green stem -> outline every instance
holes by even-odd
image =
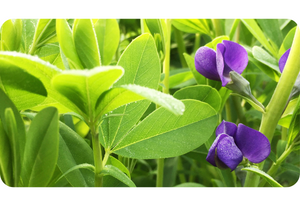
[[[215,33],[216,37],[219,36],[224,35],[223,29],[222,26],[221,19],[212,19],[212,22],[215,29]]]
[[[103,168],[102,157],[101,144],[100,146],[99,136],[98,132],[96,130],[96,126],[93,124],[90,125],[92,137],[92,142],[94,158],[95,170],[95,187],[102,187],[103,180],[103,176],[100,175],[101,172]]]
[[[178,163],[177,167],[179,171],[183,171],[184,169],[182,163],[182,161],[181,157],[178,157]],[[180,173],[178,174],[180,182],[181,183],[185,183],[186,182],[186,178],[184,174],[185,173]]]
[[[288,133],[288,129],[284,127],[282,127],[281,138],[281,140],[287,141]]]
[[[175,27],[173,26],[172,28],[174,32],[176,43],[177,41],[177,47],[180,60],[181,64],[183,68],[187,68],[188,66],[183,55],[186,51],[185,45],[184,43],[183,36],[182,32]]]
[[[275,129],[282,114],[292,89],[300,70],[300,31],[299,27],[297,27],[290,53],[283,72],[271,99],[267,107],[266,106],[266,111],[263,115],[261,125],[259,131],[265,135],[269,139],[270,143],[272,141]],[[259,180],[259,176],[252,173],[248,173],[245,182],[245,186],[257,186]],[[259,164],[259,168],[262,169],[264,162]]]
[[[234,35],[238,26],[240,23],[240,19],[235,19],[231,28],[229,35],[230,40],[233,40]],[[237,33],[237,37],[239,37],[239,33]],[[238,42],[238,39],[234,40],[237,42]]]
[[[164,165],[164,158],[159,158],[161,159],[157,159],[157,176],[156,183],[156,187],[163,187],[163,181]]]
[[[240,97],[234,96],[232,96],[232,98],[235,109],[236,110],[239,121],[241,123],[245,125],[246,125],[246,121],[247,122],[244,114],[243,111],[241,104]]]
[[[195,35],[195,39],[193,52],[196,53],[196,52],[200,46],[201,38],[201,34],[200,33],[196,33]]]
[[[225,104],[226,116],[226,121],[232,122],[231,108],[229,99],[228,98]]]

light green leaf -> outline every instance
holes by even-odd
[[[4,130],[7,135],[7,138],[9,141],[11,149],[12,161],[14,181],[13,186],[18,186],[19,184],[19,180],[21,171],[21,167],[23,159],[23,154],[25,146],[26,141],[25,128],[23,121],[17,109],[13,103],[4,92],[0,88],[0,97],[1,101],[0,108],[0,116]]]
[[[293,113],[290,125],[289,127],[288,146],[292,144],[294,141],[294,143],[298,143],[298,146],[300,146],[299,144],[300,138],[299,140],[300,134],[300,122],[300,97],[299,97]]]
[[[97,40],[95,31],[93,25],[92,20],[88,19],[77,19],[74,21],[73,28],[73,39],[76,51],[79,58],[84,68],[89,69],[91,69],[97,66],[101,66],[100,52],[99,52]]]
[[[291,29],[285,37],[280,47],[278,54],[278,58],[279,58],[290,48],[291,48],[293,41],[296,29],[296,27],[295,27]]]
[[[37,114],[34,119],[33,119],[27,134],[27,138],[25,146],[24,157],[21,175],[23,183],[23,186],[34,187],[42,187],[47,186],[54,172],[56,165],[58,156],[59,144],[59,133],[58,116],[58,112],[56,108],[50,107],[45,109],[44,109]]]
[[[123,172],[130,178],[131,178],[130,172],[129,171],[126,167],[126,166],[123,165],[122,162],[121,162],[117,159],[112,156],[109,156],[108,160],[107,161],[106,165],[113,165],[113,166],[118,168],[119,170]]]
[[[117,20],[113,19],[98,19],[94,26],[97,39],[99,51],[101,56],[101,64],[105,66],[110,64],[115,53],[119,45],[120,36],[120,32],[119,27]]]
[[[125,73],[119,81],[114,84],[114,87],[118,87],[127,84],[134,84],[150,88],[157,89],[159,83],[161,71],[160,62],[153,37],[149,34],[142,34],[142,35],[133,40],[124,51],[116,65],[124,67]],[[125,105],[114,110],[111,114],[120,114],[120,117],[113,117],[103,120],[102,124],[100,128],[100,140],[102,144],[107,148],[109,146],[114,146],[118,140],[132,128],[140,119],[150,104],[150,101],[144,100],[131,104]]]
[[[13,22],[12,20],[8,20],[5,22],[3,24],[1,28],[1,40],[0,45],[1,43],[0,50],[5,51],[18,51],[20,46],[22,33],[22,21],[21,19],[17,19]]]
[[[100,174],[104,175],[105,176],[109,175],[114,177],[115,178],[119,180],[130,187],[136,187],[135,185],[128,176],[125,175],[121,170],[114,166],[110,165],[106,165],[103,170],[102,170]]]
[[[188,182],[187,183],[183,183],[175,186],[176,187],[206,187],[203,185],[198,183]]]
[[[261,47],[255,46],[252,49],[252,53],[255,59],[266,65],[277,72],[280,73],[280,71],[278,65],[278,61],[267,52],[263,49]]]
[[[162,49],[163,54],[165,54],[165,43],[166,37],[165,33],[166,25],[164,21],[164,19],[145,19],[147,26],[153,37],[155,37],[156,34],[160,35],[160,37]]]
[[[112,150],[113,153],[127,157],[141,159],[151,159],[172,157],[184,154],[198,147],[209,139],[215,129],[217,122],[217,113],[212,107],[205,103],[194,100],[183,100],[186,109],[184,114],[180,116],[176,116],[164,108],[160,107],[148,116],[121,139],[117,145]]]
[[[9,186],[13,186],[13,178],[12,165],[12,161],[13,157],[12,156],[12,152],[8,136],[7,135],[4,130],[1,119],[0,122],[0,165],[1,177],[4,183]]]
[[[227,36],[221,36],[217,37],[210,42],[205,45],[206,46],[212,49],[216,50],[217,45],[218,43],[222,43],[223,40],[229,40],[229,37]]]
[[[173,19],[172,22],[173,25],[178,29],[184,32],[191,33],[203,33],[209,35],[210,35],[210,31],[209,26],[206,19]]]
[[[72,31],[69,26],[66,20],[64,19],[56,19],[56,28],[57,36],[60,46],[60,47],[66,58],[71,69],[82,69],[84,68],[77,54],[76,48],[73,40]]]
[[[198,84],[206,84],[206,78],[197,71],[195,67],[195,62],[194,57],[191,56],[186,53],[183,54],[188,66],[189,67],[191,72],[192,72],[194,77]]]
[[[267,37],[270,41],[274,49],[278,50],[283,40],[283,36],[281,31],[278,19],[256,19],[262,30]]]
[[[35,32],[35,28],[37,24],[38,20],[36,19],[22,19],[22,42],[21,40],[22,51],[20,52],[29,53],[30,48],[33,42],[33,40]]]
[[[85,115],[85,118],[95,119],[95,108],[97,100],[103,92],[109,89],[112,85],[115,82],[122,76],[124,72],[123,68],[115,66],[111,67],[107,66],[108,67],[99,67],[89,70],[67,70],[56,76],[52,79],[52,83],[53,87],[72,102],[78,109],[73,111],[83,116]]]
[[[174,88],[179,85],[188,81],[194,79],[193,73],[191,71],[188,71],[184,72],[178,73],[169,77],[169,88]]]
[[[204,85],[198,85],[196,86],[192,86],[184,88],[175,92],[173,96],[176,98],[181,100],[186,99],[193,99],[208,103],[211,106],[218,112],[219,112],[221,104],[221,99],[220,95],[216,89],[211,87],[212,86]]]
[[[289,128],[290,126],[293,114],[296,108],[297,103],[299,98],[298,98],[291,100],[288,104],[282,115],[280,120],[279,120],[278,124],[286,128]]]
[[[244,170],[252,172],[258,175],[264,179],[273,187],[283,187],[269,175],[263,171],[258,169],[259,168],[249,167],[245,167],[247,168],[242,168],[242,170]]]
[[[241,19],[241,20],[243,23],[257,40],[274,56],[276,57],[277,56],[277,52],[271,45],[268,41],[263,32],[258,25],[254,19]]]
[[[231,95],[238,96],[245,100],[246,101],[255,109],[261,112],[262,113],[266,112],[265,111],[261,106],[257,104],[251,99],[241,95],[237,93],[233,93],[235,92],[231,93]]]
[[[60,112],[69,112],[72,110],[77,109],[70,101],[54,89],[51,84],[51,80],[53,77],[61,72],[61,70],[55,66],[48,63],[40,59],[35,56],[32,56],[20,53],[12,52],[0,52],[0,65],[12,65],[26,71],[28,73],[40,80],[43,84],[47,91],[48,95],[46,99],[41,103],[30,109],[36,110],[40,110],[46,107],[50,106],[54,106],[58,108]],[[63,102],[66,107],[58,102]],[[72,108],[71,110],[67,108]]]

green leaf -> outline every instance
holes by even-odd
[[[263,32],[258,25],[254,19],[241,19],[241,20],[243,23],[257,40],[274,56],[276,57],[277,56],[277,52],[271,45],[268,41]]]
[[[195,86],[192,86],[184,88],[175,92],[173,96],[178,99],[182,100],[183,99],[193,99],[208,103],[211,106],[218,112],[219,112],[221,104],[221,99],[220,95],[216,89],[211,87],[212,86],[204,85],[199,85]]]
[[[30,48],[33,42],[33,40],[35,32],[35,28],[37,24],[38,20],[36,19],[22,19],[22,42],[21,40],[22,48],[22,52],[27,53],[29,53]]]
[[[110,88],[114,82],[115,82],[123,75],[124,71],[121,67],[113,66],[115,67],[99,67],[89,70],[67,70],[56,76],[52,80],[52,84],[54,88],[67,98],[78,108],[80,112],[73,110],[75,112],[87,118],[92,120],[95,119],[95,108],[97,100],[101,94]]]
[[[285,37],[280,47],[278,54],[278,58],[279,58],[290,48],[291,48],[293,41],[296,29],[296,27],[295,27],[291,29]]]
[[[50,107],[39,112],[32,121],[29,129],[27,134],[27,138],[25,146],[24,157],[21,176],[23,182],[23,186],[34,187],[43,187],[47,186],[54,172],[56,165],[58,156],[59,144],[59,133],[58,116],[58,112],[56,108]]]
[[[295,110],[296,112],[296,107],[298,100],[298,98],[297,98],[295,99],[294,99],[288,102],[288,104],[282,115],[280,120],[279,120],[278,124],[286,128],[289,128],[291,123],[292,117]]]
[[[251,99],[241,95],[237,93],[231,93],[231,95],[238,96],[240,97],[246,101],[255,109],[261,112],[261,113],[265,113],[265,111],[261,106],[257,104]]]
[[[116,52],[119,45],[120,36],[120,32],[119,27],[117,20],[113,19],[98,19],[94,26],[95,31],[97,39],[99,51],[101,56],[101,64],[105,66],[105,65],[109,65],[111,63],[112,59]]]
[[[73,40],[72,31],[69,26],[66,20],[64,19],[56,19],[56,28],[57,36],[60,46],[60,47],[66,58],[71,69],[82,69],[84,68],[77,54],[76,48]]]
[[[277,59],[271,56],[270,54],[260,47],[256,46],[255,45],[252,49],[252,52],[255,59],[266,65],[277,72],[280,73],[279,66],[278,68],[278,63]]]
[[[54,106],[58,108],[60,113],[67,112],[71,111],[67,108],[72,108],[71,110],[77,109],[70,101],[54,89],[51,84],[51,80],[53,77],[61,72],[61,70],[55,66],[48,63],[40,59],[35,56],[32,56],[20,53],[12,52],[0,52],[0,65],[12,65],[26,71],[28,73],[40,80],[43,84],[47,91],[48,95],[46,99],[41,103],[30,109],[36,110],[40,110],[46,107],[50,106]],[[58,102],[63,102],[66,107]]]
[[[7,138],[9,141],[11,149],[12,161],[13,168],[14,182],[13,186],[18,186],[19,184],[19,180],[21,171],[21,167],[23,159],[23,155],[26,141],[25,128],[23,121],[17,109],[13,103],[4,92],[0,88],[0,97],[1,101],[0,108],[0,117],[2,121],[3,128],[7,135]]]
[[[1,35],[0,50],[5,51],[18,51],[20,46],[22,33],[22,21],[21,19],[17,19],[13,22],[12,20],[8,20],[5,22],[3,24],[1,28]]]
[[[269,40],[270,40],[273,47],[275,50],[276,48],[277,52],[283,40],[283,37],[278,20],[279,19],[256,19],[256,20],[260,26],[262,30]]]
[[[206,187],[203,185],[198,183],[188,182],[187,183],[183,183],[175,186],[176,187]]]
[[[206,84],[206,78],[202,75],[196,70],[195,65],[194,57],[191,56],[186,53],[183,54],[189,68],[198,84]]]
[[[227,36],[220,36],[218,37],[217,37],[210,42],[205,45],[206,46],[210,48],[215,50],[216,52],[216,48],[218,43],[222,43],[223,40],[229,40],[229,37]]]
[[[4,183],[9,186],[13,186],[13,177],[12,164],[13,160],[11,147],[8,136],[7,135],[4,130],[1,119],[0,122],[0,165],[1,177]]]
[[[149,34],[142,34],[142,35],[133,40],[124,51],[116,65],[124,67],[125,73],[119,81],[114,84],[114,87],[118,87],[127,84],[134,84],[150,88],[157,89],[159,83],[161,71],[160,61],[158,55],[153,37]],[[99,131],[100,131],[100,140],[102,144],[107,148],[109,146],[114,146],[118,140],[122,138],[140,119],[150,104],[150,101],[143,100],[131,104],[125,105],[114,110],[111,114],[120,114],[120,117],[114,117],[108,118],[103,121]]]
[[[194,79],[193,73],[191,71],[188,71],[184,72],[178,73],[169,77],[169,88],[174,88],[179,85],[188,81]]]
[[[73,28],[73,39],[75,47],[76,50],[79,58],[84,68],[91,69],[97,66],[101,66],[100,52],[99,52],[97,40],[95,31],[93,25],[92,20],[90,19],[77,19],[74,21]]]
[[[290,146],[293,142],[296,143],[298,142],[298,146],[299,144],[300,138],[299,140],[300,134],[300,122],[299,124],[300,118],[300,97],[299,97],[293,113],[290,125],[289,127],[288,146]],[[298,138],[299,139],[295,140],[297,136]]]
[[[166,25],[164,21],[164,19],[145,19],[147,26],[153,37],[155,37],[156,34],[160,35],[160,37],[162,49],[163,54],[165,55],[165,50],[166,52],[165,45],[166,36],[165,33]]]
[[[112,151],[119,155],[132,158],[143,159],[147,159],[164,158],[178,156],[188,152],[198,147],[209,139],[215,129],[217,122],[217,113],[213,108],[205,103],[194,100],[185,100],[181,101],[185,104],[186,109],[184,114],[180,116],[176,116],[166,109],[161,107],[153,112],[122,138]]]
[[[273,187],[282,187],[278,182],[274,180],[271,176],[266,173],[265,172],[253,167],[245,167],[247,168],[243,168],[240,170],[244,170],[252,172],[258,175],[264,179]]]
[[[210,35],[210,31],[209,26],[206,19],[173,19],[172,21],[172,25],[173,25],[178,29],[184,32],[191,33],[203,33],[209,35]]]
[[[118,168],[119,170],[123,172],[130,178],[131,178],[130,172],[129,171],[126,167],[126,166],[123,165],[122,162],[121,162],[117,159],[112,156],[109,156],[109,157],[106,164],[109,165],[111,165]]]
[[[115,178],[119,180],[130,187],[136,187],[135,185],[128,176],[127,176],[120,170],[116,167],[111,165],[106,165],[103,170],[102,170],[100,174],[104,175],[105,176],[109,175],[114,177]]]
[[[34,53],[36,49],[49,40],[56,36],[56,20],[54,19],[39,19],[37,23],[37,24],[33,40],[32,44],[30,48],[29,53],[32,54]]]

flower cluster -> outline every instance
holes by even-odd
[[[259,163],[266,159],[269,155],[271,150],[269,141],[265,135],[258,131],[241,124],[240,123],[237,127],[234,123],[224,121],[217,127],[216,132],[216,138],[209,150],[206,160],[213,165],[220,168],[229,168],[233,170],[240,164],[244,157],[248,159],[251,163]]]

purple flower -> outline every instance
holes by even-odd
[[[230,41],[223,40],[223,43],[217,44],[216,52],[212,49],[205,46],[198,49],[195,56],[195,66],[197,71],[204,76],[209,79],[220,81],[222,82],[222,86],[226,86],[231,80],[230,75],[230,71],[234,71],[240,74],[244,71],[248,63],[248,58],[247,51],[240,45],[234,42]]]
[[[247,158],[250,162],[255,163],[259,163],[266,159],[269,155],[271,150],[269,141],[265,135],[258,131],[241,124],[237,126],[233,123],[224,121],[217,127],[216,132],[216,138],[214,142],[210,148],[206,160],[211,164],[220,168],[229,168],[233,171],[243,159],[243,157]]]

